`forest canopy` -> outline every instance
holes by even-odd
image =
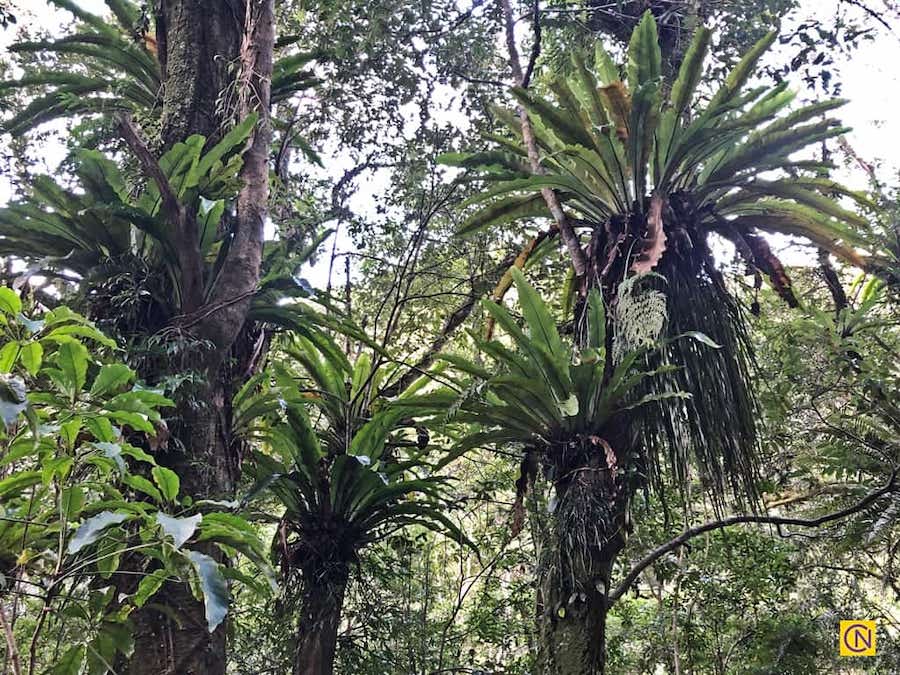
[[[3,673],[18,675],[480,674],[496,675],[900,673],[900,256],[897,160],[874,97],[892,87],[872,73],[860,108],[858,73],[873,57],[889,69],[900,9],[888,0],[586,0],[472,0],[424,3],[291,0],[0,0],[0,262],[0,618]]]

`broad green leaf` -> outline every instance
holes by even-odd
[[[94,381],[90,392],[92,396],[97,397],[113,392],[129,384],[135,375],[135,371],[123,364],[108,364],[102,366],[97,376]]]
[[[83,419],[80,417],[75,417],[60,426],[60,437],[63,441],[66,448],[70,451],[74,449],[83,425]]]
[[[0,498],[8,500],[19,494],[26,489],[41,482],[42,478],[41,473],[37,471],[24,471],[16,473],[4,479],[0,480]]]
[[[114,442],[119,436],[117,431],[113,426],[111,421],[106,416],[100,417],[92,417],[85,420],[85,425],[97,441],[104,442]]]
[[[28,372],[32,375],[36,375],[41,366],[43,357],[43,346],[38,342],[28,342],[21,348],[20,358],[23,365]]]
[[[66,342],[64,338],[81,337],[91,339],[105,346],[112,348],[116,347],[115,341],[109,338],[96,328],[87,324],[69,324],[55,329],[41,339],[56,342]]]
[[[143,607],[146,602],[161,588],[169,574],[163,569],[159,569],[144,577],[139,584],[137,590],[132,598],[133,604],[138,607]]]
[[[60,346],[56,356],[57,362],[67,388],[66,393],[75,397],[83,388],[85,382],[89,356],[87,348],[83,345],[74,341],[65,341]]]
[[[74,464],[74,458],[67,456],[63,456],[46,460],[42,463],[42,480],[45,485],[48,485],[56,478],[63,482]]]
[[[77,645],[68,649],[46,673],[49,675],[77,675],[81,672],[85,649],[85,645]]]
[[[109,579],[119,568],[123,551],[128,546],[125,533],[120,528],[116,528],[107,532],[107,538],[104,542],[102,553],[98,558],[96,564],[98,571],[103,579]],[[110,539],[117,540],[112,544],[110,544]]]
[[[11,288],[4,286],[0,286],[0,311],[10,316],[14,316],[22,311],[22,304],[19,295]]]
[[[589,293],[587,302],[588,310],[587,316],[588,328],[588,346],[594,349],[603,349],[606,345],[606,319],[604,302],[600,293],[596,288],[592,288]]]
[[[658,38],[656,22],[651,11],[647,10],[643,15],[641,20],[632,34],[628,48],[627,82],[632,93],[645,84],[658,81],[661,75],[661,55]]]
[[[529,218],[547,217],[549,213],[543,195],[537,194],[513,195],[490,203],[465,220],[456,232],[457,236],[465,237],[491,226],[496,226]]]
[[[174,542],[174,547],[178,549],[192,537],[203,517],[201,514],[183,518],[173,517],[159,511],[156,515],[156,520],[166,535],[171,536]]]
[[[162,496],[161,492],[145,477],[139,475],[125,474],[123,478],[124,483],[133,489],[149,496],[157,502],[162,503],[165,501]]]
[[[529,337],[545,348],[557,359],[563,362],[567,361],[566,357],[567,351],[563,345],[555,323],[542,298],[526,280],[523,273],[517,268],[512,268],[510,272],[515,283],[518,294],[519,303],[529,329]]]
[[[0,374],[7,374],[11,372],[20,354],[21,346],[16,342],[12,341],[5,344],[0,349]]]
[[[156,465],[151,471],[154,480],[159,487],[165,500],[172,502],[176,500],[180,487],[180,480],[177,474],[170,469]]]
[[[227,614],[230,596],[226,580],[218,564],[211,556],[195,551],[186,551],[185,555],[194,566],[199,580],[204,602],[208,630],[211,634],[224,619]]]
[[[69,521],[78,517],[85,503],[85,493],[83,488],[77,484],[63,489],[61,493],[61,500],[60,507],[62,512]]]
[[[126,514],[119,513],[108,511],[104,511],[88,519],[81,524],[69,542],[67,550],[69,554],[73,554],[77,553],[97,540],[105,529],[113,525],[120,524],[129,518]]]

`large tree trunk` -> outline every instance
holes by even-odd
[[[127,672],[131,675],[207,675],[224,674],[226,669],[226,632],[224,622],[212,633],[208,633],[204,604],[194,597],[188,583],[166,583],[150,604],[132,614],[135,649]],[[186,451],[177,450],[173,441],[169,442],[170,451],[156,455],[159,462],[172,468],[181,478],[181,494],[197,499],[221,497],[232,492],[235,469],[231,450],[225,443],[230,409],[221,383],[211,382],[198,395],[202,405],[184,406],[172,434],[181,441]],[[200,544],[191,547],[223,562],[222,553],[214,546]]]
[[[337,636],[349,572],[344,571],[331,575],[327,582],[317,583],[315,579],[305,581],[301,603],[301,613],[298,626],[298,639],[295,653],[293,675],[333,675],[337,641]]]
[[[167,148],[195,133],[211,138],[215,136],[227,118],[229,101],[233,106],[233,67],[238,62],[245,24],[246,0],[160,0],[157,7],[156,24],[158,51],[164,78],[161,136],[163,147]]]
[[[227,257],[208,299],[203,299],[202,284],[183,290],[182,317],[186,330],[213,345],[185,364],[205,375],[206,384],[192,390],[187,400],[178,402],[167,451],[157,459],[175,470],[181,478],[181,495],[197,499],[230,497],[239,468],[230,435],[230,403],[235,383],[239,383],[250,368],[254,350],[245,348],[252,339],[252,330],[244,324],[251,298],[259,279],[264,224],[268,199],[268,167],[271,138],[269,110],[274,41],[274,0],[160,0],[156,7],[157,40],[165,84],[160,139],[163,150],[195,133],[214,139],[248,114],[259,112],[260,120],[245,154],[235,216],[229,224],[232,238]],[[151,603],[133,614],[135,646],[128,671],[131,675],[217,675],[226,673],[225,624],[208,633],[203,602],[196,601],[186,583],[167,583]],[[179,260],[183,275],[202,280],[204,265],[198,250],[181,255],[190,242],[181,242]],[[195,547],[225,563],[222,554],[212,546]]]
[[[541,543],[538,565],[537,615],[539,647],[537,672],[541,675],[600,675],[604,674],[606,645],[605,634],[612,567],[626,540],[628,523],[627,513],[631,489],[618,472],[619,458],[626,456],[623,451],[633,439],[628,422],[623,418],[599,435],[571,440],[560,444],[547,454],[543,470],[546,478],[555,485],[555,506]]]
[[[570,576],[568,580],[563,578],[569,570],[558,570],[550,564],[542,568],[539,580],[540,592],[538,623],[539,641],[537,672],[543,675],[599,675],[604,673],[606,642],[605,638],[608,588],[614,554],[595,551],[591,558],[589,568],[580,571],[577,578]],[[547,548],[559,552],[559,540]]]

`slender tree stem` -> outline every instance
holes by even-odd
[[[21,675],[21,663],[14,635],[10,623],[7,618],[4,605],[0,601],[0,622],[3,628],[7,647],[7,655],[10,659],[13,675]]]
[[[572,225],[563,211],[557,195],[552,188],[542,188],[541,193],[559,229],[560,237],[567,249],[577,276],[583,277],[587,269],[587,259]],[[523,69],[515,39],[514,26],[515,22],[509,0],[499,0],[504,19],[506,43],[509,54],[509,60],[514,79],[519,86],[526,87],[539,51],[539,31],[536,35],[536,46],[533,51],[527,74]],[[526,109],[520,103],[518,110],[523,138],[532,172],[537,175],[544,175],[544,170],[540,163],[540,158],[534,133]],[[539,8],[536,4],[534,11],[535,23],[539,22]]]

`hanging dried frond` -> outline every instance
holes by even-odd
[[[756,267],[768,277],[775,291],[790,307],[795,308],[800,305],[793,291],[791,280],[778,257],[772,251],[766,240],[760,235],[750,232],[745,232],[740,235],[753,255],[753,259],[748,262]]]
[[[664,199],[660,194],[654,194],[651,198],[647,218],[647,235],[641,242],[642,247],[631,267],[632,271],[638,274],[644,274],[652,271],[659,262],[666,249],[666,235],[663,220]]]

